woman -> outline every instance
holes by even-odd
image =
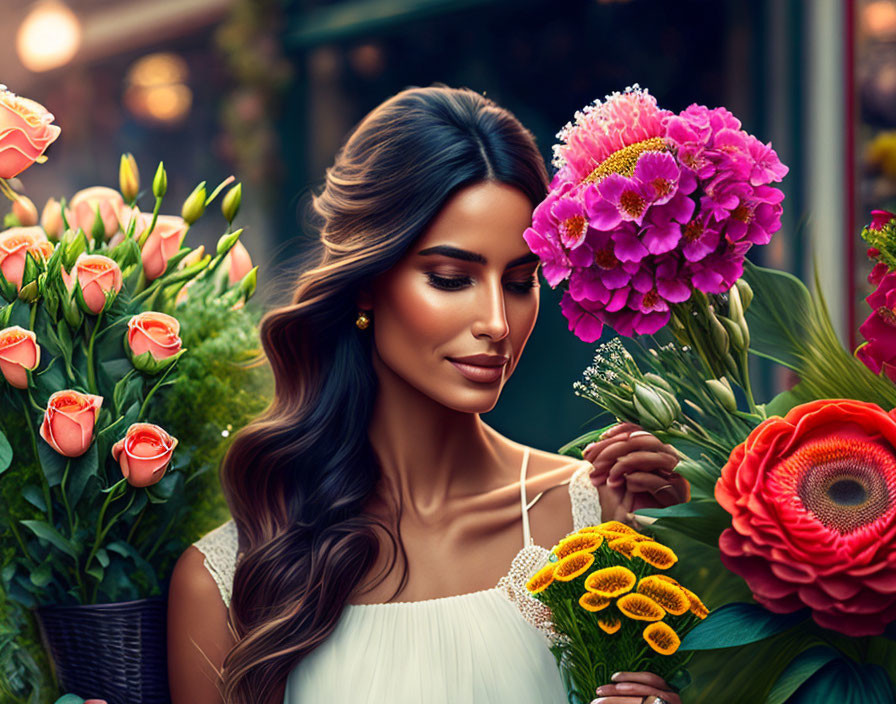
[[[318,263],[297,278],[292,304],[266,314],[260,335],[276,379],[275,399],[266,414],[237,435],[222,465],[222,483],[234,519],[186,550],[174,570],[169,595],[169,671],[173,704],[293,704],[309,702],[433,702],[553,704],[567,700],[546,640],[511,603],[508,569],[541,545],[553,545],[583,521],[626,514],[624,495],[607,489],[600,497],[588,478],[592,463],[532,449],[501,436],[479,418],[495,405],[526,344],[539,311],[538,261],[521,238],[535,206],[545,197],[548,177],[532,135],[509,113],[473,91],[436,86],[404,90],[372,111],[353,131],[326,175],[324,190],[313,199],[322,244]],[[675,457],[653,437],[622,426],[591,459],[641,452],[639,470],[673,466]],[[640,703],[644,693],[679,702],[664,681],[646,672],[623,676],[607,691],[611,704]],[[220,695],[214,679],[223,667]]]

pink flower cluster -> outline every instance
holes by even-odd
[[[659,108],[653,96],[636,86],[587,107],[557,135],[563,142],[554,147],[556,172],[547,198],[535,209],[532,226],[523,234],[528,246],[540,257],[545,278],[552,287],[569,280],[560,305],[572,331],[586,343],[598,340],[606,324],[625,336],[655,332],[669,321],[671,304],[685,302],[694,288],[710,293],[726,292],[742,274],[743,258],[752,244],[765,244],[780,227],[783,193],[767,184],[781,180],[788,171],[772,148],[740,129],[742,124],[726,109],[693,105],[677,115]]]

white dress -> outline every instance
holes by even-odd
[[[527,511],[541,495],[527,503],[524,479],[530,450],[526,447],[521,469],[521,509],[524,546],[513,560],[507,575],[493,588],[465,594],[420,601],[346,605],[336,628],[323,643],[294,667],[287,680],[283,704],[566,704],[567,698],[554,657],[549,648],[552,636],[546,607],[529,595],[524,586],[529,577],[547,562],[550,549],[531,543]],[[193,543],[205,556],[204,564],[215,579],[225,605],[229,605],[237,552],[237,531],[232,519]],[[601,522],[598,495],[588,476],[591,465],[585,460],[574,460],[580,464],[568,481],[575,529]]]

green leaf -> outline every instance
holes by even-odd
[[[22,491],[22,496],[31,504],[43,512],[46,512],[46,507],[43,493],[38,486],[32,484],[26,486]]]
[[[656,518],[657,522],[653,525],[658,528],[665,528],[679,533],[716,548],[718,547],[718,539],[722,532],[731,525],[731,517],[715,500],[693,500],[687,503],[675,505],[660,509],[641,509],[636,511],[635,515],[643,515]]]
[[[784,391],[776,395],[771,401],[766,404],[766,414],[768,417],[775,416],[784,416],[794,407],[804,402],[804,396],[800,393],[799,389],[793,389]]]
[[[104,569],[100,564],[95,564],[86,570],[86,574],[87,574],[93,577],[98,581],[102,581],[104,574]]]
[[[891,704],[896,698],[885,671],[877,665],[863,665],[844,658],[839,658],[818,671],[801,686],[790,700],[788,704]]]
[[[39,588],[46,586],[52,580],[52,567],[50,562],[45,562],[31,572],[30,577],[32,584]]]
[[[107,552],[105,548],[100,548],[96,554],[97,559],[100,565],[105,568],[109,565],[110,560]]]
[[[4,472],[10,465],[13,458],[13,452],[10,444],[4,433],[0,429],[0,473]]]
[[[43,540],[48,542],[55,547],[74,558],[77,558],[77,554],[72,544],[47,523],[43,521],[31,520],[21,520],[20,523],[28,528],[36,535]]]
[[[61,482],[65,468],[67,458],[54,450],[41,436],[36,439],[41,467],[50,487],[58,486]]]
[[[776,614],[758,605],[743,603],[734,603],[725,605],[714,611],[691,631],[683,640],[680,647],[681,650],[702,650],[732,647],[760,641],[787,630],[807,619],[805,610],[789,614]]]
[[[805,651],[795,658],[790,663],[775,683],[764,704],[784,704],[803,684],[807,680],[828,663],[841,657],[837,651],[827,646],[815,646]]]
[[[76,507],[91,476],[98,475],[98,467],[97,444],[93,442],[86,452],[79,457],[72,459],[69,472],[69,476],[66,485],[66,491],[72,511]]]

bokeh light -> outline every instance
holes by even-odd
[[[186,62],[177,55],[170,53],[157,53],[143,57],[133,64],[127,75],[124,100],[127,107],[135,117],[147,122],[159,124],[175,124],[183,120],[189,112],[192,104],[192,92],[187,84],[189,71]]]
[[[45,71],[65,65],[76,55],[81,43],[81,28],[79,20],[72,10],[64,4],[55,0],[43,0],[33,6],[18,29],[16,40],[16,48],[22,64],[28,69],[35,72]]]

